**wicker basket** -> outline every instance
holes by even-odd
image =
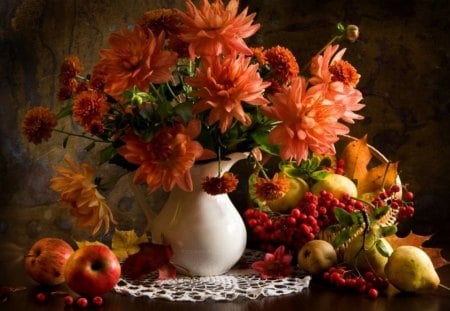
[[[386,215],[385,215],[380,219],[378,220],[378,224],[382,226],[388,226],[393,225],[397,222],[398,210],[390,208]],[[374,146],[368,145],[370,151],[373,157],[373,159],[380,163],[389,163],[390,161],[378,150]],[[325,230],[321,230],[316,236],[316,238],[328,241],[328,242],[332,243],[335,238],[339,232],[332,232]],[[337,249],[338,254],[342,255],[348,245],[352,240],[360,235],[364,232],[364,227],[361,227],[348,241]],[[359,139],[352,136],[346,135],[341,136],[341,141],[345,141],[349,142],[356,141]],[[402,184],[398,174],[395,183],[402,189]],[[402,195],[401,190],[395,195],[401,198]],[[281,217],[286,215],[280,215]],[[273,215],[271,219],[274,219]]]

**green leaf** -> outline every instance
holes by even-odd
[[[378,230],[381,236],[385,237],[394,235],[397,231],[397,227],[394,225],[390,225],[392,226],[383,226],[378,228]]]
[[[111,145],[108,146],[100,151],[100,164],[102,164],[107,162],[113,158],[117,153],[117,150]]]
[[[187,102],[185,102],[175,106],[174,111],[174,113],[178,115],[182,118],[184,122],[186,122],[191,119],[192,119],[192,104]]]
[[[92,142],[84,148],[84,150],[88,151],[92,150],[95,146],[95,142]]]
[[[62,107],[56,116],[57,119],[60,119],[65,117],[71,115],[72,111],[72,105],[70,104],[65,105],[67,106]]]
[[[268,136],[266,131],[256,131],[251,134],[252,139],[254,140],[257,145],[259,145],[260,149],[270,154],[275,156],[279,155],[279,150],[280,152],[279,146],[277,145],[270,144],[268,140]]]
[[[337,220],[341,225],[346,226],[350,226],[354,224],[353,219],[350,213],[341,208],[338,207],[334,209],[334,213]]]
[[[332,244],[335,249],[348,242],[351,237],[351,234],[347,228],[345,228],[338,234],[336,236],[332,243]]]
[[[351,217],[352,217],[353,224],[362,224],[364,223],[364,219],[362,213],[358,211],[354,211],[356,212],[351,213]]]
[[[386,215],[389,210],[389,206],[386,205],[378,208],[375,208],[373,212],[372,217],[377,220],[381,218]]]
[[[316,156],[315,156],[311,158],[309,165],[309,170],[313,171],[317,169],[319,166],[320,162],[318,157]]]
[[[345,27],[342,23],[338,23],[337,25],[337,29],[340,33],[344,33],[345,31]]]
[[[310,174],[311,178],[315,180],[323,180],[326,176],[330,174],[330,172],[323,170],[318,170],[320,171],[315,171]]]
[[[320,162],[319,166],[322,167],[331,167],[332,163],[331,159],[328,157],[324,157]]]
[[[387,247],[386,243],[381,239],[377,239],[375,244],[378,252],[385,257],[389,257],[391,255],[392,251],[391,249]]]

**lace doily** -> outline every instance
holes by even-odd
[[[149,298],[161,298],[173,301],[186,301],[197,302],[204,301],[208,299],[216,300],[225,300],[229,301],[237,299],[239,297],[245,297],[249,299],[255,299],[261,296],[277,296],[299,292],[308,287],[311,279],[310,276],[298,277],[289,277],[281,279],[261,279],[258,274],[254,270],[247,268],[240,268],[239,265],[227,273],[219,276],[197,277],[179,276],[175,279],[163,280],[157,280],[158,276],[156,272],[149,275],[144,280],[130,280],[122,278],[118,283],[114,289],[117,293],[128,294],[136,297],[145,296]],[[263,253],[247,249],[241,261],[248,267],[252,262],[263,259]]]

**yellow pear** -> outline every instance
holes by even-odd
[[[313,185],[310,191],[316,195],[319,195],[322,190],[332,193],[335,198],[340,199],[342,198],[344,194],[348,194],[352,197],[357,197],[357,189],[355,184],[352,180],[345,176],[333,173],[329,173],[324,179],[320,180]]]
[[[439,277],[434,268],[430,257],[421,249],[417,247],[408,245],[400,246],[391,254],[385,268],[385,272],[389,282],[401,291],[412,292],[418,292],[436,289],[440,283]]]
[[[327,270],[331,267],[336,264],[337,260],[337,255],[335,250],[333,246],[328,242],[324,240],[311,240],[304,245],[300,250],[298,254],[298,266],[303,270],[313,275],[320,273]]]
[[[351,241],[344,253],[344,262],[350,267],[356,267],[360,270],[367,271],[369,270],[374,272],[378,276],[385,277],[384,268],[389,258],[379,252],[375,243],[380,243],[382,248],[390,255],[393,250],[390,244],[383,238],[377,238],[372,229],[366,236],[364,243],[364,251],[362,250],[363,238],[362,234]]]
[[[289,189],[287,193],[282,197],[272,201],[268,201],[267,204],[272,211],[282,213],[287,212],[294,208],[303,197],[308,190],[309,192],[309,187],[305,180],[301,178],[287,177],[289,181]]]

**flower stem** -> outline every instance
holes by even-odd
[[[270,179],[266,172],[265,171],[265,170],[262,164],[253,156],[253,157],[255,160],[256,164],[260,170],[260,171],[264,177],[264,178],[268,180]]]
[[[336,41],[342,38],[342,35],[337,35],[335,36],[318,51],[314,56],[321,54],[328,46],[332,44]],[[303,70],[305,70],[310,66],[311,62],[310,60],[306,65],[305,65]]]
[[[152,89],[156,94],[161,103],[162,104],[166,103],[165,99],[162,96],[159,91],[154,85],[152,82],[150,85]]]
[[[110,141],[107,141],[93,138],[82,134],[78,134],[54,128],[53,131],[60,133],[69,135],[70,136],[80,137],[86,139],[96,142],[103,143],[110,143]]]

